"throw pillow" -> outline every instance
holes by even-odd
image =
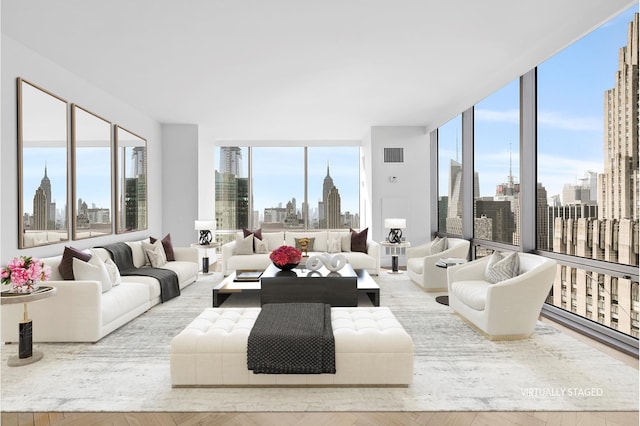
[[[441,238],[436,236],[434,240],[431,245],[430,253],[433,254],[439,253],[444,251],[447,247],[447,237],[445,237]]]
[[[251,235],[252,235],[259,240],[263,239],[262,233],[262,229],[261,228],[253,231],[251,231],[246,228],[242,228],[243,232],[243,234],[245,238]],[[253,247],[254,252],[256,252],[256,247],[254,242]]]
[[[73,263],[73,258],[77,258],[85,262],[92,258],[91,254],[84,252],[69,246],[65,246],[62,258],[58,268],[61,275],[65,280],[74,280]]]
[[[166,265],[167,261],[163,248],[159,246],[152,249],[146,249],[146,253],[149,259],[151,266],[155,268],[160,268]]]
[[[342,244],[341,237],[335,237],[337,238],[333,238],[328,241],[328,252],[331,253],[340,253],[342,248]]]
[[[253,240],[255,253],[262,254],[270,253],[269,252],[268,244],[267,240],[261,240],[254,236]]]
[[[484,279],[489,282],[494,284],[514,277],[519,274],[519,258],[517,252],[514,252],[508,255],[504,256],[498,252],[494,252],[491,256],[485,270]]]
[[[357,232],[350,228],[351,238],[351,251],[356,252],[360,252],[367,253],[367,238],[368,228],[365,228],[363,231]]]
[[[112,286],[114,287],[120,284],[122,280],[118,267],[112,259],[108,258],[104,262],[106,268],[109,275]]]
[[[159,266],[154,266],[153,262],[151,259],[152,256],[155,257],[154,261],[162,266],[163,266],[167,263],[166,253],[164,252],[164,248],[161,241],[157,240],[152,244],[143,241],[142,246],[144,250],[147,262],[145,263],[153,267],[161,267]]]
[[[239,255],[249,255],[253,254],[253,239],[254,239],[253,235],[248,235],[246,238],[236,237],[236,243],[234,249],[234,254]]]
[[[147,264],[147,257],[142,246],[142,241],[135,241],[131,242],[125,242],[131,249],[132,253],[132,257],[133,263],[136,268],[141,268]]]
[[[304,251],[301,245],[300,240],[307,240],[307,244],[306,249],[307,252],[313,251],[315,237],[304,237],[300,238],[294,238],[295,242],[295,247],[300,250]]]
[[[170,234],[168,233],[161,241],[166,256],[166,260],[169,261],[175,261],[175,255],[172,243]],[[150,236],[150,241],[153,245],[154,242],[158,240]]]
[[[344,252],[351,252],[351,234],[350,233],[343,235],[341,238],[341,251]]]
[[[77,258],[72,258],[72,268],[76,280],[83,281],[97,281],[101,283],[103,293],[109,291],[112,287],[111,280],[104,263],[98,256],[93,256],[88,261],[84,261]]]

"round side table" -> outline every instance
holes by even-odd
[[[392,243],[388,241],[384,241],[379,244],[384,247],[390,247],[392,250],[392,271],[389,273],[396,274],[401,273],[398,268],[398,249],[402,248],[406,248],[410,247],[410,242],[406,241],[403,241],[399,243]]]
[[[15,293],[8,291],[0,292],[0,304],[10,304],[23,303],[24,309],[23,320],[19,322],[19,347],[17,356],[10,356],[7,365],[13,367],[27,365],[38,361],[43,358],[43,353],[39,351],[33,351],[32,339],[33,333],[33,327],[32,320],[28,318],[27,303],[32,302],[54,296],[57,292],[57,288],[52,286],[40,286],[37,290],[31,293]]]
[[[212,243],[205,245],[200,244],[196,243],[191,244],[192,248],[204,249],[204,255],[202,259],[202,274],[209,274],[209,264],[208,249],[215,249],[221,247],[221,243],[213,242]]]

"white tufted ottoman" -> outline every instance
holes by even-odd
[[[261,308],[208,308],[171,341],[171,374],[172,386],[265,386],[280,385],[341,386],[350,385],[407,386],[412,383],[413,369],[413,343],[411,338],[388,308],[384,307],[360,308],[333,307],[332,312],[332,322],[336,352],[336,374],[255,374],[247,368],[247,340]]]

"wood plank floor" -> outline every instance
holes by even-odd
[[[79,413],[50,412],[48,413],[1,413],[1,426],[31,426],[62,425],[87,426],[95,425],[134,426],[158,425],[163,426],[212,425],[264,425],[271,426],[306,425],[312,426],[329,425],[333,426],[364,425],[390,425],[477,426],[541,425],[568,426],[574,425],[589,426],[637,426],[639,422],[639,412],[392,412],[337,412],[237,413],[205,413],[201,412],[177,413]]]

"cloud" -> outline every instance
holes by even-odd
[[[563,112],[539,111],[538,114],[538,122],[540,125],[563,130],[582,131],[603,131],[604,122],[602,117],[577,117]]]
[[[490,110],[486,109],[474,109],[474,119],[480,121],[504,122],[508,123],[512,123],[516,124],[519,123],[519,109],[513,109],[501,111]]]

